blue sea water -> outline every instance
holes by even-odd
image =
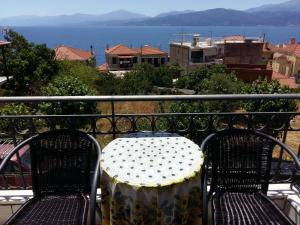
[[[273,26],[259,26],[251,27],[247,26],[243,27],[223,26],[178,27],[174,26],[170,27],[166,26],[123,26],[121,27],[115,26],[107,27],[80,27],[76,28],[72,27],[14,27],[13,29],[21,33],[29,40],[36,43],[46,43],[49,47],[53,48],[60,44],[68,45],[79,48],[88,50],[92,44],[96,53],[98,65],[105,62],[104,51],[107,45],[111,46],[122,43],[123,44],[134,47],[140,47],[141,45],[148,44],[162,49],[168,52],[170,41],[174,38],[174,34],[177,34],[181,32],[190,33],[198,33],[202,36],[207,37],[222,37],[226,35],[232,35],[239,34],[253,37],[254,36],[263,36],[264,33],[267,40],[273,43],[283,43],[288,42],[291,37],[296,37],[300,42],[300,26],[275,27]]]

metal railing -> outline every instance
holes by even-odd
[[[163,106],[159,112],[143,113],[128,113],[116,110],[117,104],[135,102],[154,102],[159,105],[166,105],[169,103],[198,103],[216,101],[246,101],[277,100],[300,100],[300,94],[268,94],[266,95],[169,95],[161,96],[157,95],[147,96],[73,96],[51,97],[0,97],[0,104],[11,103],[16,103],[37,104],[47,102],[84,102],[109,103],[109,112],[104,114],[66,115],[6,115],[0,116],[0,126],[4,124],[7,129],[0,134],[3,140],[11,140],[14,145],[20,141],[35,134],[48,130],[58,129],[62,127],[81,129],[94,136],[104,145],[115,138],[123,134],[142,131],[155,131],[176,133],[187,136],[198,144],[209,134],[218,130],[235,128],[254,129],[274,135],[286,143],[289,132],[296,132],[300,131],[300,126],[294,123],[300,116],[300,112],[188,112],[185,113],[167,110]],[[278,163],[274,168],[274,174],[285,178],[291,175],[291,166],[280,150],[277,159]],[[31,189],[26,179],[27,172],[22,169],[21,155],[16,155],[18,168],[15,172],[21,179],[21,188]],[[20,188],[7,185],[7,180],[3,173],[0,177],[0,185],[4,189],[13,188]],[[287,176],[282,176],[286,173]]]

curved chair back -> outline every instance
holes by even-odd
[[[40,134],[33,138],[29,143],[30,147],[32,164],[32,174],[33,190],[35,195],[57,193],[61,194],[68,193],[66,194],[75,193],[90,193],[91,188],[90,175],[91,157],[92,159],[92,151],[95,146],[93,139],[85,133],[74,130],[55,130]]]
[[[275,145],[273,141],[254,131],[244,130],[224,130],[216,133],[209,139],[205,149],[208,159],[208,166],[211,167],[212,178],[211,183],[211,190],[218,191],[230,191],[247,192],[260,191],[267,192],[270,177],[270,173],[273,149]]]

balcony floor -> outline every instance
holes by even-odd
[[[299,194],[296,190],[291,190],[289,184],[270,184],[268,195],[273,199],[283,212],[291,218],[295,223],[295,224],[300,225],[300,199]],[[24,201],[32,196],[32,190],[5,190],[0,192],[0,224],[4,224],[4,222],[13,214],[11,213],[16,211]],[[101,191],[99,188],[98,192],[98,196],[99,196],[98,200],[100,200],[100,195]]]

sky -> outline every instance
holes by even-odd
[[[162,12],[166,12],[176,10],[202,10],[214,8],[228,8],[241,10],[259,6],[265,4],[280,3],[287,0],[216,0],[212,1],[202,0],[0,0],[0,18],[16,16],[31,15],[39,15],[43,16],[48,15],[56,15],[80,13],[93,14],[100,14],[110,12],[115,10],[124,9],[129,11],[136,12],[150,16],[156,15]]]

